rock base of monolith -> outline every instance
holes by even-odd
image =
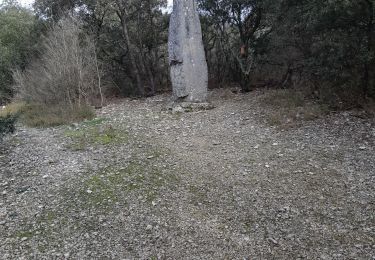
[[[185,113],[194,112],[211,110],[215,108],[216,107],[212,104],[208,102],[201,102],[197,103],[187,102],[172,102],[167,105],[167,110],[171,111],[173,114],[180,113]]]

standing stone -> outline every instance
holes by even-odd
[[[169,33],[169,44],[168,42],[171,79],[173,87],[173,93],[175,101],[192,102],[205,102],[207,97],[208,73],[203,44],[201,26],[197,9],[196,0],[174,0],[173,7],[173,11],[171,15]]]

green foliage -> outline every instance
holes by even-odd
[[[259,33],[267,30],[267,25],[264,12],[265,1],[259,0],[221,0],[217,1],[209,0],[200,0],[199,4],[203,17],[203,27],[204,41],[208,51],[208,57],[212,56],[213,59],[208,58],[209,67],[216,67],[216,73],[215,77],[219,81],[225,81],[225,77],[232,81],[237,81],[241,86],[243,91],[248,91],[250,87],[249,84],[249,79],[253,69],[258,49],[257,45],[263,37],[263,33]]]
[[[343,102],[359,102],[358,97],[371,96],[375,94],[374,64],[375,60],[374,38],[374,0],[344,1],[338,0],[326,1],[322,0],[302,1],[282,0],[279,28],[278,33],[282,32],[290,36],[293,42],[289,42],[300,54],[290,63],[299,64],[306,76],[312,81],[320,92],[334,103]],[[336,96],[337,100],[332,98]]]
[[[296,87],[334,106],[341,108],[356,106],[369,97],[375,97],[375,69],[374,0],[299,0],[197,0],[201,17],[204,43],[209,67],[210,86],[214,87],[239,84],[244,92],[256,87],[274,87],[289,88]],[[170,85],[168,79],[167,43],[169,15],[161,10],[166,6],[166,0],[136,0],[132,1],[120,0],[74,0],[70,1],[36,0],[34,7],[39,20],[56,24],[68,12],[83,22],[84,33],[90,35],[95,42],[97,56],[105,69],[105,81],[116,87],[116,94],[131,95],[152,95]],[[9,73],[15,66],[23,66],[29,43],[27,36],[33,33],[26,28],[32,28],[32,14],[8,1],[0,12],[0,23],[5,19],[8,28],[0,33],[0,74],[1,78],[0,91],[10,94],[8,87],[12,80]],[[5,42],[22,42],[26,45],[5,44]]]
[[[125,130],[118,129],[110,125],[102,125],[103,119],[95,119],[83,122],[77,129],[69,130],[65,131],[65,136],[69,137],[73,142],[68,146],[73,150],[77,151],[84,150],[91,146],[100,146],[120,144],[126,143],[128,140],[128,136]]]
[[[346,103],[359,104],[365,96],[375,96],[375,63],[374,8],[375,2],[371,0],[348,1],[336,0],[329,1],[323,0],[303,1],[289,0],[279,0],[275,1],[261,0],[237,0],[233,1],[223,0],[218,1],[206,0],[200,0],[199,4],[202,11],[204,39],[206,47],[211,78],[220,82],[230,82],[237,81],[245,91],[249,86],[279,86],[286,88],[298,85],[302,88],[316,90],[319,97],[325,101],[334,105]]]
[[[98,51],[98,56],[106,65],[107,78],[116,86],[113,90],[122,95],[151,95],[168,84],[167,45],[168,16],[161,11],[161,8],[166,6],[166,0],[141,0],[129,1],[121,0],[117,1],[113,0],[108,1],[106,0],[59,1],[51,0],[36,0],[35,6],[38,16],[52,20],[59,20],[67,10],[74,12],[86,23],[86,28],[87,32],[95,37]]]
[[[0,85],[0,104],[9,99],[12,95],[11,86],[13,82],[12,75],[12,70],[18,68],[24,68],[27,64],[30,53],[35,48],[36,20],[32,11],[21,7],[13,1],[7,1],[0,5]]]
[[[14,88],[18,97],[27,102],[50,105],[57,104],[62,104],[78,106],[83,103],[88,104],[94,104],[94,102],[100,100],[101,106],[103,102],[101,79],[101,67],[97,59],[96,48],[92,38],[87,35],[83,30],[81,20],[72,16],[68,16],[63,18],[52,26],[50,30],[41,43],[42,51],[39,57],[29,64],[25,70],[17,70],[12,74],[15,82]]]

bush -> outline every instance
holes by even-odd
[[[100,104],[95,104],[101,106],[103,102],[101,87],[101,72],[96,55],[95,45],[90,37],[84,33],[80,21],[72,17],[67,17],[56,23],[43,41],[42,48],[41,58],[31,63],[25,71],[16,70],[13,74],[15,85],[14,89],[19,98],[27,102],[47,105],[62,104],[62,107],[67,106],[73,107],[85,104],[92,104],[100,100]]]
[[[31,10],[22,7],[15,1],[0,1],[0,79],[0,105],[6,103],[12,96],[12,89],[11,87],[13,83],[12,70],[16,68],[24,68],[27,63],[28,59],[35,48],[35,44],[33,44],[38,36],[36,29],[37,25],[35,17]]]
[[[15,130],[15,123],[17,119],[17,116],[9,114],[5,116],[0,116],[0,141],[6,134],[13,133]]]

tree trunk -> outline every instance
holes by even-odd
[[[135,57],[132,50],[131,49],[131,44],[130,40],[127,26],[126,21],[126,17],[123,16],[125,15],[119,15],[121,22],[123,34],[125,40],[129,50],[129,56],[133,71],[134,74],[136,78],[138,93],[139,91],[139,95],[144,96],[145,94],[145,92],[144,87],[142,82],[140,73],[135,60]]]

